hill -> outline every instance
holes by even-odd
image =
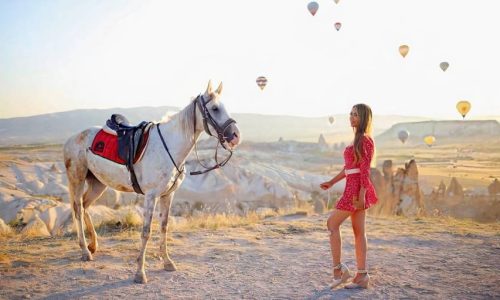
[[[443,121],[408,122],[395,124],[392,127],[376,137],[377,145],[386,145],[399,144],[398,133],[402,130],[407,130],[410,134],[406,144],[413,145],[423,144],[423,138],[428,135],[433,135],[436,139],[436,143],[450,143],[478,141],[484,142],[495,141],[500,141],[500,123],[495,120],[470,120],[456,121],[447,120]]]
[[[0,119],[0,146],[47,143],[62,143],[70,136],[86,128],[93,126],[102,126],[112,113],[119,113],[125,115],[131,123],[137,124],[144,120],[159,121],[168,113],[178,112],[179,108],[167,106],[160,107],[147,107],[75,110],[27,117]],[[347,141],[352,138],[352,131],[349,124],[347,115],[336,115],[334,125],[329,124],[327,116],[313,118],[292,116],[274,115],[250,114],[241,113],[232,115],[237,122],[243,135],[243,139],[247,141],[264,142],[277,141],[281,138],[285,140],[293,140],[309,142],[317,142],[320,134],[323,134],[328,143]],[[421,121],[425,118],[417,117],[395,116],[375,116],[375,134],[380,133],[396,123],[414,121]]]

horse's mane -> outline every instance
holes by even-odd
[[[193,135],[194,131],[194,105],[196,105],[196,101],[195,103],[196,98],[194,98],[185,108],[178,112],[179,123],[186,137],[188,138]],[[198,123],[202,120],[197,120]]]

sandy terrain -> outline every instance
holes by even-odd
[[[17,236],[2,240],[0,244],[0,299],[38,299],[80,298],[85,299],[117,298],[172,299],[330,299],[334,298],[381,299],[417,298],[422,299],[491,299],[500,297],[500,279],[497,273],[500,259],[500,227],[498,223],[482,224],[445,218],[440,219],[368,218],[369,262],[373,285],[367,290],[329,289],[331,266],[327,232],[324,225],[328,214],[314,216],[287,216],[270,218],[243,226],[214,228],[210,225],[204,228],[173,226],[168,250],[180,269],[175,272],[164,272],[159,255],[158,232],[156,227],[147,256],[148,285],[133,284],[139,244],[139,231],[105,231],[100,234],[100,247],[93,262],[81,262],[79,249],[74,236],[21,240]],[[348,221],[342,226],[344,258],[350,268],[355,269],[352,231]]]

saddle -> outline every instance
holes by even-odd
[[[117,142],[113,149],[118,157],[111,160],[125,165],[129,171],[133,188],[136,193],[144,194],[143,193],[137,180],[133,166],[143,155],[149,136],[149,130],[154,123],[143,121],[139,124],[135,126],[130,124],[130,123],[125,116],[118,114],[114,114],[106,121],[106,125],[103,127],[103,131],[117,137]],[[95,152],[105,152],[103,151],[99,151],[101,146],[96,142],[97,138],[95,138],[92,148],[94,153],[109,159],[109,157]]]

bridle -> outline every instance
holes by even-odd
[[[218,140],[215,150],[214,159],[216,163],[214,166],[210,167],[205,166],[200,160],[198,156],[197,145],[197,141],[195,141],[195,152],[198,162],[206,170],[200,171],[196,171],[190,172],[190,175],[200,175],[224,166],[228,162],[234,152],[223,144],[227,141],[225,138],[224,134],[231,124],[236,123],[234,119],[230,118],[221,126],[217,123],[210,113],[208,107],[207,109],[206,104],[213,100],[211,99],[205,103],[203,95],[198,95],[194,101],[193,110],[194,135],[196,132],[196,107],[200,110],[203,119],[204,131],[210,136],[216,137]],[[168,148],[160,131],[158,123],[157,129],[164,147],[177,170],[179,174],[184,172],[184,164],[181,169],[180,169],[174,160]],[[218,162],[218,155],[217,155],[219,144],[230,153],[222,162]],[[209,124],[215,129],[217,136],[213,135],[209,128]]]

